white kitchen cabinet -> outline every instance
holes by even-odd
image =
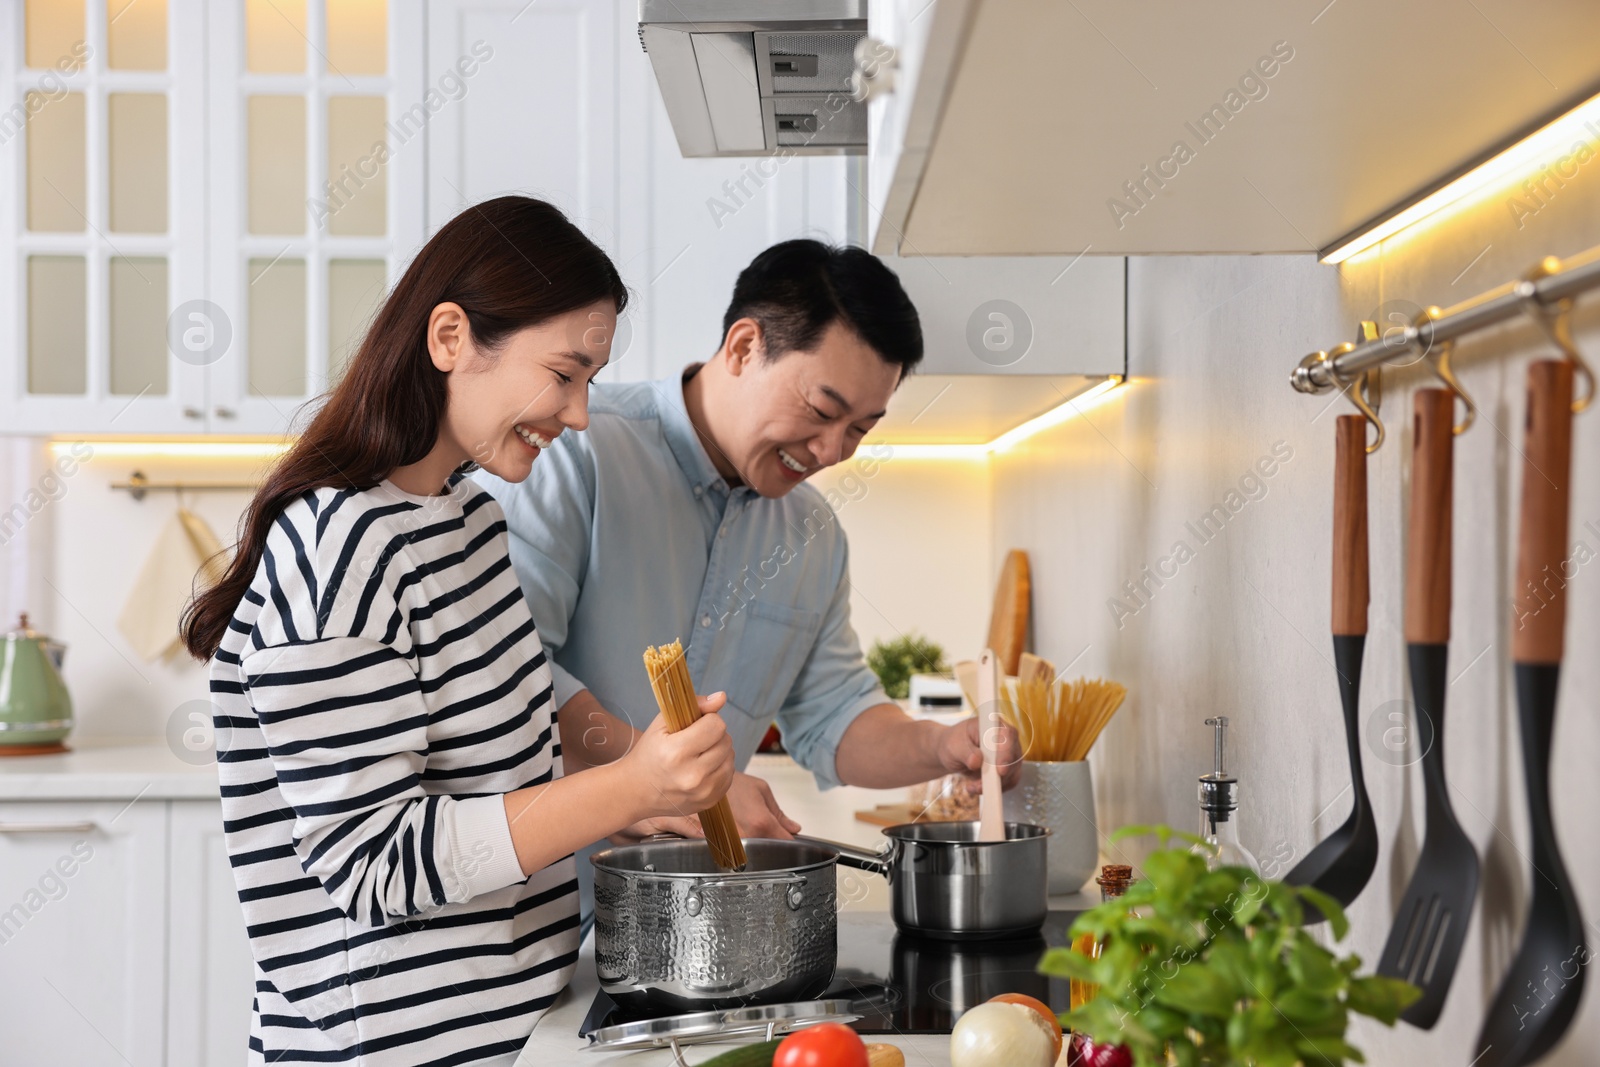
[[[1257,2],[1225,5],[1062,3],[1057,0],[869,0],[869,34],[898,52],[893,88],[868,105],[873,251],[906,255],[1330,254],[1566,114],[1572,118],[1546,142],[1518,149],[1517,165],[1489,168],[1490,181],[1458,203],[1504,199],[1515,223],[1529,177],[1540,194],[1563,186],[1593,138],[1580,125],[1600,74],[1600,5],[1518,5],[1516,25],[1447,0],[1367,5],[1318,6],[1304,18],[1289,17],[1280,4]]]
[[[105,801],[0,801],[0,1059],[6,1063],[98,1067],[105,1065],[156,1067],[164,1063],[164,997],[166,952],[168,831],[166,802]]]
[[[198,1067],[242,1063],[247,1045],[253,987],[253,967],[240,906],[225,848],[220,807],[215,801],[170,801],[171,838],[168,886],[168,965],[166,1019],[168,1067]]]
[[[921,255],[917,247],[903,247],[905,225],[933,143],[938,121],[970,22],[973,4],[968,0],[868,0],[868,30],[887,69],[877,73],[878,87],[868,105],[867,201],[869,205],[866,246],[879,255]]]
[[[0,232],[10,249],[0,268],[0,426],[9,432],[64,434],[280,434],[291,428],[304,403],[325,391],[392,278],[409,259],[423,236],[423,144],[431,100],[422,67],[425,19],[416,4],[335,5],[309,0],[301,8],[188,0],[117,9],[96,0],[0,0],[0,170],[16,179],[0,182]]]

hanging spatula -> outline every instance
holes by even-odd
[[[1521,1067],[1540,1058],[1566,1032],[1579,1004],[1588,956],[1582,917],[1555,838],[1551,815],[1548,775],[1559,670],[1563,651],[1566,583],[1559,577],[1566,558],[1569,514],[1573,373],[1568,360],[1540,360],[1529,366],[1526,427],[1516,590],[1538,590],[1537,606],[1519,614],[1512,640],[1525,780],[1532,836],[1532,893],[1523,943],[1488,1010],[1478,1039],[1479,1067]]]
[[[1364,779],[1360,747],[1359,697],[1361,669],[1368,622],[1369,586],[1366,456],[1367,419],[1359,414],[1339,417],[1336,429],[1332,611],[1333,644],[1341,697],[1354,803],[1348,819],[1315,847],[1284,877],[1287,884],[1313,886],[1347,906],[1365,889],[1378,860],[1379,838]],[[1324,918],[1313,906],[1306,905],[1306,921],[1315,922]]]
[[[1479,858],[1454,814],[1445,777],[1443,745],[1451,589],[1451,534],[1454,391],[1422,388],[1415,393],[1405,624],[1418,739],[1424,747],[1422,758],[1426,810],[1424,843],[1378,964],[1379,974],[1401,978],[1420,987],[1423,995],[1400,1016],[1411,1024],[1428,1030],[1437,1022],[1456,969],[1473,908],[1479,877]]]

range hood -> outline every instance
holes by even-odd
[[[866,0],[640,0],[640,39],[651,63],[682,153],[686,157],[861,154],[867,145],[867,106],[850,98],[855,46],[867,34]]]

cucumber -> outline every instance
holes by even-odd
[[[704,1062],[700,1067],[771,1067],[776,1051],[783,1039],[778,1039],[740,1047],[724,1052]]]

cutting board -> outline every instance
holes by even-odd
[[[1029,624],[1031,589],[1029,558],[1024,550],[1012,550],[1007,553],[997,587],[988,634],[987,646],[995,651],[1000,670],[1005,675],[1014,676],[1019,673],[1020,660],[1026,644]]]
[[[878,805],[870,809],[856,810],[855,817],[857,821],[883,827],[894,826],[919,821],[918,816],[909,803]]]

